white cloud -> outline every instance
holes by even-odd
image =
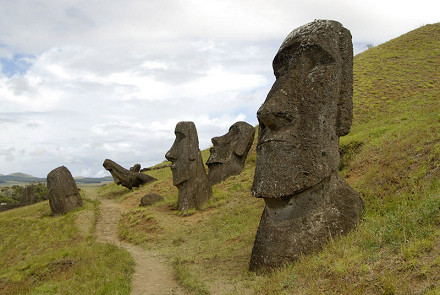
[[[190,0],[184,2],[173,0],[153,1],[121,0],[101,2],[80,0],[76,1],[47,0],[42,2],[27,0],[3,1],[0,13],[0,61],[10,62],[9,67],[22,67],[10,78],[13,68],[0,74],[0,173],[5,174],[18,171],[43,176],[56,167],[66,165],[74,175],[108,175],[101,165],[105,158],[111,158],[126,168],[140,162],[144,166],[153,165],[164,160],[164,155],[174,141],[174,128],[178,121],[194,121],[197,127],[201,149],[209,147],[211,138],[225,133],[234,122],[241,120],[256,124],[256,111],[264,100],[274,80],[271,62],[285,36],[293,29],[317,18],[336,19],[352,31],[355,52],[363,51],[368,43],[379,44],[424,24],[439,21],[437,1],[421,0],[415,5],[410,1],[304,0],[251,1],[213,0],[208,1]],[[2,72],[8,70],[0,63]]]
[[[45,154],[46,152],[47,151],[43,148],[36,148],[28,154],[31,156],[41,156]]]
[[[6,161],[10,162],[14,160],[15,156],[15,150],[17,150],[13,147],[9,147],[11,148],[8,148],[0,150],[0,156],[3,156],[5,161]]]

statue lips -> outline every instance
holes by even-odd
[[[262,145],[270,143],[274,143],[277,142],[286,144],[286,141],[285,140],[271,139],[267,139],[263,141],[262,140],[259,144],[258,142],[257,148],[258,147]]]
[[[269,145],[276,146],[278,145],[283,147],[286,149],[292,149],[298,147],[295,143],[294,145],[295,140],[297,140],[297,136],[291,133],[292,132],[282,131],[270,131],[270,136],[263,134],[258,142],[257,146],[257,150],[262,148],[262,146]]]

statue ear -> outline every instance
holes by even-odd
[[[338,136],[343,136],[348,134],[352,125],[353,111],[353,104],[352,100],[353,92],[353,54],[352,37],[350,31],[342,27],[340,32],[339,45],[339,50],[341,58],[342,68],[342,76],[339,93],[337,119],[336,126]]]
[[[188,122],[191,124],[188,124],[188,131],[189,151],[188,156],[189,154],[189,159],[190,161],[194,161],[197,157],[199,153],[199,145],[197,131],[194,123],[192,122]]]

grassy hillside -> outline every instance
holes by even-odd
[[[84,206],[80,209],[63,216],[52,217],[48,201],[38,203],[33,205],[10,210],[0,213],[0,294],[130,294],[130,283],[134,265],[129,253],[110,244],[104,245],[96,243],[93,236],[94,224],[98,211],[98,202],[85,198],[83,193]],[[80,215],[89,217],[90,231],[82,232],[79,228],[77,223]]]
[[[440,291],[440,188],[439,180],[440,140],[440,24],[425,26],[358,55],[354,60],[354,120],[352,132],[341,140],[341,173],[347,180],[365,199],[367,212],[358,229],[347,236],[333,240],[322,252],[304,258],[294,265],[290,265],[269,275],[257,277],[247,271],[253,241],[263,207],[263,201],[251,197],[250,191],[255,163],[255,150],[251,152],[242,174],[214,186],[214,197],[205,210],[189,216],[181,216],[172,209],[177,201],[177,191],[172,185],[170,170],[161,171],[162,175],[155,175],[160,181],[134,192],[119,195],[120,201],[135,204],[144,194],[152,192],[164,195],[167,201],[150,208],[136,208],[121,220],[121,236],[131,241],[160,251],[174,262],[176,271],[187,288],[199,294],[217,293],[306,294],[312,293],[359,294],[404,294],[422,292],[436,294]],[[108,194],[112,188],[108,187],[102,194]]]
[[[103,197],[111,198],[132,210],[120,220],[120,237],[149,249],[153,249],[163,254],[173,265],[180,281],[192,294],[440,294],[440,126],[440,23],[423,27],[360,54],[354,58],[354,121],[351,133],[341,139],[341,174],[364,198],[368,212],[357,229],[344,237],[336,237],[321,251],[303,258],[294,265],[287,265],[270,274],[258,276],[247,271],[253,242],[264,205],[262,200],[253,198],[250,193],[256,159],[255,142],[241,175],[232,177],[213,187],[213,197],[203,210],[182,214],[175,210],[178,191],[172,184],[172,176],[169,168],[149,171],[158,181],[132,191],[112,184],[99,188],[98,193]],[[60,219],[68,236],[50,247],[62,249],[53,256],[41,256],[35,267],[20,256],[11,262],[0,261],[1,265],[8,263],[7,272],[0,272],[0,292],[26,282],[27,286],[34,284],[36,278],[46,280],[53,275],[55,267],[70,270],[72,266],[81,269],[90,258],[85,245],[95,246],[93,238],[79,238],[72,222],[76,212]],[[115,257],[103,258],[103,252],[124,256],[123,250],[94,248],[97,256],[93,264],[102,271],[94,276],[96,281],[85,286],[92,293],[115,294],[104,287],[107,281],[103,271],[110,267],[112,259],[121,261],[110,276],[123,275],[117,280],[122,286],[130,272],[130,263]],[[55,226],[54,219],[47,218],[43,204],[36,204],[30,218],[22,209],[0,214],[1,239],[6,233],[18,239],[20,234],[4,228],[5,220],[14,220],[15,229],[25,230],[26,224],[37,222],[32,232],[42,233],[48,231],[45,226]],[[69,271],[33,289],[35,294],[44,293],[45,288],[57,288],[65,293],[73,293],[81,286],[76,284],[79,279],[66,280],[80,271]],[[16,245],[8,237],[7,244],[1,243],[1,256],[30,255],[25,246],[11,254]],[[138,207],[141,197],[148,193],[161,194],[166,200],[147,208]],[[71,241],[75,249],[69,248],[66,241]],[[204,151],[203,156],[206,161],[209,151]],[[122,291],[124,287],[110,286]]]

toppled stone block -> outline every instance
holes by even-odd
[[[139,172],[141,167],[140,164],[136,164],[128,170],[124,168],[115,162],[109,159],[105,159],[103,164],[104,168],[110,172],[116,184],[121,185],[131,190],[134,187],[139,187],[142,185],[150,183],[157,180],[157,179],[146,174]]]

